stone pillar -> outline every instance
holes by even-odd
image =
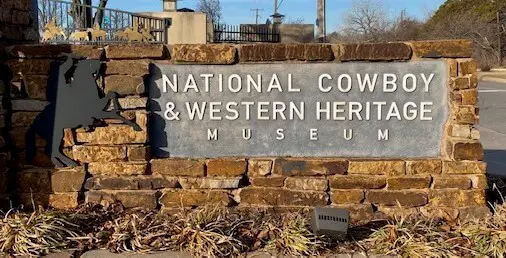
[[[39,37],[38,33],[37,24],[36,10],[37,4],[37,0],[2,0],[0,3],[0,44],[29,43],[36,43]]]
[[[7,130],[6,123],[10,120],[6,119],[6,115],[9,105],[8,106],[9,100],[7,97],[9,96],[9,84],[12,78],[12,74],[9,69],[5,59],[6,57],[6,52],[0,43],[0,87],[1,91],[0,100],[1,100],[0,105],[0,208],[7,208],[9,203],[9,186],[12,185],[11,180],[9,176],[8,169],[8,162],[10,158],[10,148],[8,148],[8,140],[6,140]]]
[[[22,44],[7,47],[7,66],[13,77],[6,88],[4,96],[9,96],[9,100],[3,102],[6,103],[5,120],[6,127],[3,131],[10,157],[8,189],[4,199],[0,192],[0,204],[4,204],[3,200],[7,199],[16,207],[21,205],[27,210],[35,209],[40,205],[57,209],[71,209],[76,207],[79,203],[86,174],[85,167],[65,168],[56,168],[49,157],[44,152],[47,141],[38,135],[29,147],[34,149],[35,155],[32,160],[27,160],[27,131],[33,124],[35,119],[44,111],[50,100],[47,95],[47,87],[52,61],[59,60],[62,53],[71,53],[75,55],[100,60],[103,55],[104,50],[95,46],[83,45]],[[62,152],[71,157],[72,147],[76,141],[72,129],[65,129],[64,139],[62,141]],[[4,181],[0,170],[0,191]]]
[[[0,100],[1,98],[0,107],[0,208],[9,208],[9,205],[12,201],[10,194],[14,189],[15,179],[9,171],[9,162],[11,159],[11,146],[8,132],[11,119],[9,114],[11,109],[10,92],[13,74],[7,61],[8,56],[7,51],[7,47],[14,44],[36,43],[39,37],[37,28],[38,24],[35,10],[37,10],[37,0],[0,0]]]

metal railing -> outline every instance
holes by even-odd
[[[170,19],[159,18],[118,10],[57,0],[38,0],[38,10],[39,32],[44,43],[62,43],[85,44],[104,44],[134,42],[157,43],[167,43],[167,29],[170,25]]]
[[[279,30],[271,25],[251,25],[247,24],[239,25],[225,25],[216,24],[214,27],[214,43],[242,43],[257,42],[276,43],[280,42],[280,35]]]

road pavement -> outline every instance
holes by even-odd
[[[479,85],[480,109],[480,124],[478,125],[481,135],[481,140],[485,150],[485,160],[487,161],[488,167],[487,171],[490,175],[499,176],[506,178],[506,83],[492,82],[486,81],[481,81]]]

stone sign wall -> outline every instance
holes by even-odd
[[[352,45],[306,44],[210,45],[112,45],[102,49],[90,46],[46,45],[21,45],[7,48],[9,69],[16,75],[8,88],[13,98],[7,105],[9,111],[4,120],[10,128],[5,135],[7,144],[14,150],[11,160],[16,177],[13,196],[19,196],[19,203],[30,205],[32,199],[38,204],[59,208],[72,208],[83,202],[99,202],[105,204],[120,200],[127,208],[144,207],[168,211],[182,207],[188,208],[211,204],[243,209],[272,209],[276,211],[293,211],[315,206],[335,206],[349,209],[354,220],[366,220],[400,213],[447,214],[454,216],[480,215],[487,212],[485,197],[486,181],[483,151],[475,125],[478,121],[476,63],[471,59],[472,43],[467,41],[432,41],[422,42]],[[316,71],[325,67],[357,68],[385,73],[385,66],[398,71],[402,67],[409,67],[409,71],[434,73],[441,77],[434,80],[433,89],[426,97],[416,98],[417,102],[434,101],[435,120],[426,124],[408,124],[410,130],[417,130],[418,146],[397,144],[384,152],[390,155],[375,154],[367,157],[367,142],[356,147],[334,146],[332,152],[343,155],[318,157],[313,150],[304,158],[304,146],[300,146],[298,157],[256,155],[260,152],[232,155],[222,148],[239,149],[227,142],[210,152],[200,152],[191,157],[191,152],[182,152],[179,158],[162,157],[150,149],[160,147],[159,140],[152,134],[160,131],[153,126],[157,110],[148,100],[150,88],[150,68],[156,66],[183,74],[193,67],[197,70],[208,71],[216,65],[229,71],[240,70],[245,66],[266,70],[271,64],[274,70],[289,67]],[[105,92],[115,91],[120,94],[121,114],[139,125],[142,130],[138,131],[116,120],[106,119],[95,123],[91,130],[77,129],[66,130],[62,146],[67,156],[79,161],[82,167],[71,169],[55,169],[50,161],[42,154],[45,143],[41,138],[37,140],[38,154],[32,164],[25,162],[25,132],[46,105],[46,88],[50,62],[63,53],[71,53],[102,60],[107,67],[105,78],[99,82]],[[363,148],[359,159],[347,155],[346,148]],[[175,137],[170,139],[183,146],[186,140]],[[276,94],[265,97],[270,101],[281,96]],[[419,148],[421,155],[412,155],[415,147]],[[187,127],[170,127],[174,129],[191,130]],[[397,156],[405,151],[410,154]],[[378,98],[386,93],[378,93]]]

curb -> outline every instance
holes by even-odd
[[[60,253],[52,253],[46,256],[48,258],[69,258],[73,257],[86,258],[167,258],[165,257],[174,258],[194,258],[189,253],[169,251],[161,252],[157,252],[149,254],[135,253],[111,253],[110,251],[98,249],[99,250],[92,250],[85,252],[79,256],[75,256],[75,253],[71,250],[65,250]],[[320,257],[337,258],[399,258],[401,256],[368,254],[359,252],[353,253],[340,253],[324,255]],[[278,255],[264,251],[257,251],[255,252],[245,253],[238,256],[238,257],[245,258],[290,258],[293,256],[283,255]]]
[[[486,75],[481,77],[480,76],[479,81],[490,82],[505,83],[506,85],[506,79],[491,77]]]

